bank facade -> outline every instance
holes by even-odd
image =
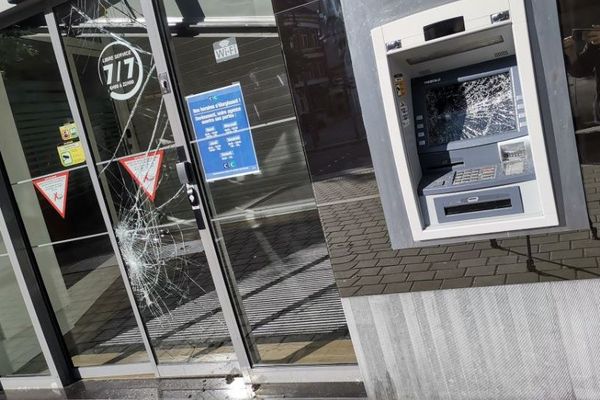
[[[600,251],[597,228],[600,205],[597,138],[599,131],[600,6],[583,0],[499,0],[483,5],[469,0],[414,2],[389,0],[237,1],[54,1],[6,3],[0,15],[1,118],[0,219],[2,276],[0,380],[4,388],[59,387],[80,379],[152,375],[156,377],[241,376],[248,382],[363,382],[370,398],[595,398],[600,391],[597,371]]]

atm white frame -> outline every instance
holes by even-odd
[[[555,226],[559,224],[547,155],[537,90],[524,0],[461,0],[414,14],[376,28],[371,31],[379,80],[396,172],[414,241],[421,241],[513,231]],[[411,124],[406,128],[402,128],[398,117],[393,79],[388,60],[389,55],[467,35],[503,25],[512,28],[515,54],[518,64],[529,131],[529,138],[541,206],[541,215],[525,216],[519,214],[508,216],[483,218],[426,227],[422,216],[417,188],[421,176],[420,165],[418,161],[411,107]],[[459,16],[464,16],[465,31],[425,42],[423,30],[424,26]],[[508,10],[511,20],[493,24],[490,16]],[[388,50],[387,44],[401,40],[401,48]],[[444,71],[457,67],[449,65]],[[470,52],[466,52],[462,57],[468,57]],[[413,96],[409,89],[408,97]]]

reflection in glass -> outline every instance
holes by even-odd
[[[222,235],[223,244],[226,249],[251,331],[251,337],[260,358],[256,362],[270,364],[323,364],[356,362],[343,311],[334,279],[318,215],[315,210],[265,218],[233,221],[219,224]]]
[[[0,376],[40,374],[48,374],[48,369],[30,319],[29,315],[22,297],[9,259],[7,255],[0,255]]]
[[[111,215],[121,254],[125,263],[129,280],[159,363],[206,362],[230,361],[235,359],[196,223],[188,202],[184,188],[178,179],[175,167],[178,159],[145,27],[141,22],[139,3],[101,1],[82,11],[76,3],[59,8],[58,13],[68,60],[81,104],[97,167],[97,171]],[[136,329],[130,328],[116,336],[117,341],[127,341]],[[131,75],[128,71],[126,61],[133,65]],[[132,90],[121,88],[114,82],[120,82]],[[137,31],[135,35],[125,34],[130,29]],[[136,74],[138,66],[143,70],[141,75]]]
[[[54,310],[75,366],[85,366],[139,362],[147,361],[147,354],[142,344],[140,335],[125,289],[120,272],[108,235],[51,246],[42,246],[34,248],[34,254],[41,271]],[[127,340],[120,340],[124,332],[127,332]]]
[[[333,0],[310,2],[298,2],[287,0],[274,0],[275,15],[280,34],[292,92],[307,155],[308,163],[313,181],[338,176],[351,175],[359,169],[372,169],[372,163],[366,138],[350,56],[342,12],[339,0]]]
[[[12,186],[28,235],[31,245],[38,245],[102,233],[106,230],[91,182],[87,168],[77,168],[69,171],[64,216],[60,215],[47,199],[36,189],[31,181],[23,182]],[[7,164],[11,161],[7,160]]]
[[[600,160],[600,153],[597,149],[600,144],[600,6],[597,2],[585,0],[559,0],[560,20],[563,39],[562,43],[565,56],[565,62],[568,75],[571,102],[577,136],[576,136],[581,160],[585,164],[597,164]]]
[[[0,146],[7,170],[13,183],[12,188],[45,286],[75,366],[83,366],[148,361],[139,331],[132,330],[127,347],[119,343],[113,346],[110,341],[121,330],[136,325],[132,310],[91,182],[85,159],[64,156],[58,152],[65,145],[79,146],[78,129],[72,123],[61,78],[50,42],[43,15],[38,15],[14,28],[3,31],[0,37],[0,49],[3,72],[0,81],[0,113],[4,129]],[[34,181],[59,172],[69,174],[64,194],[57,190],[47,198],[34,188]],[[61,197],[65,200],[64,217],[49,203]]]
[[[274,364],[300,363],[309,364],[352,363],[355,359],[330,265],[322,229],[315,208],[315,201],[281,52],[279,37],[271,33],[253,34],[233,34],[221,37],[205,35],[189,26],[185,36],[179,31],[173,42],[183,95],[188,96],[227,86],[234,82],[241,84],[261,173],[205,183],[212,210],[212,219],[223,259],[229,263],[229,272],[235,280],[240,308],[244,310],[244,325],[248,325],[247,339],[255,362]],[[235,37],[240,57],[216,63],[212,45],[228,37]],[[196,146],[193,137],[191,143],[195,150]]]

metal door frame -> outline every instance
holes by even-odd
[[[252,350],[247,341],[252,337],[244,332],[243,312],[236,301],[235,279],[227,277],[221,262],[209,219],[206,196],[203,196],[202,218],[205,228],[199,230],[212,278],[238,362],[159,364],[137,305],[115,235],[111,218],[97,173],[85,125],[53,8],[67,0],[54,0],[48,3],[44,14],[65,91],[73,118],[78,127],[86,158],[86,165],[102,214],[126,290],[149,361],[141,363],[104,365],[78,368],[72,366],[70,377],[60,370],[70,363],[70,354],[60,354],[64,349],[60,330],[57,326],[49,339],[47,331],[48,326],[41,323],[42,311],[33,307],[31,286],[21,276],[23,269],[10,237],[4,216],[6,209],[0,211],[0,232],[5,239],[19,286],[24,298],[51,374],[46,377],[2,377],[0,382],[5,389],[26,387],[31,388],[59,388],[77,379],[151,374],[158,378],[241,374],[248,383],[339,382],[356,382],[362,380],[357,364],[319,365],[254,365],[250,354]],[[177,146],[181,148],[186,161],[195,163],[186,134],[186,114],[179,91],[173,58],[172,43],[165,12],[161,0],[140,0],[147,32],[156,66],[156,73],[170,88],[170,92],[163,95],[164,103],[171,129]],[[205,193],[202,179],[197,179],[196,188],[201,193]],[[9,23],[0,24],[0,28],[14,24],[14,20]],[[42,12],[38,7],[37,12],[24,13],[29,16]],[[195,165],[196,178],[202,174]]]

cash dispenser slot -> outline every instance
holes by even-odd
[[[477,218],[490,217],[523,213],[523,208],[520,190],[518,186],[514,186],[483,191],[463,193],[447,196],[438,197],[433,200],[437,211],[439,222],[449,222],[465,220]]]

